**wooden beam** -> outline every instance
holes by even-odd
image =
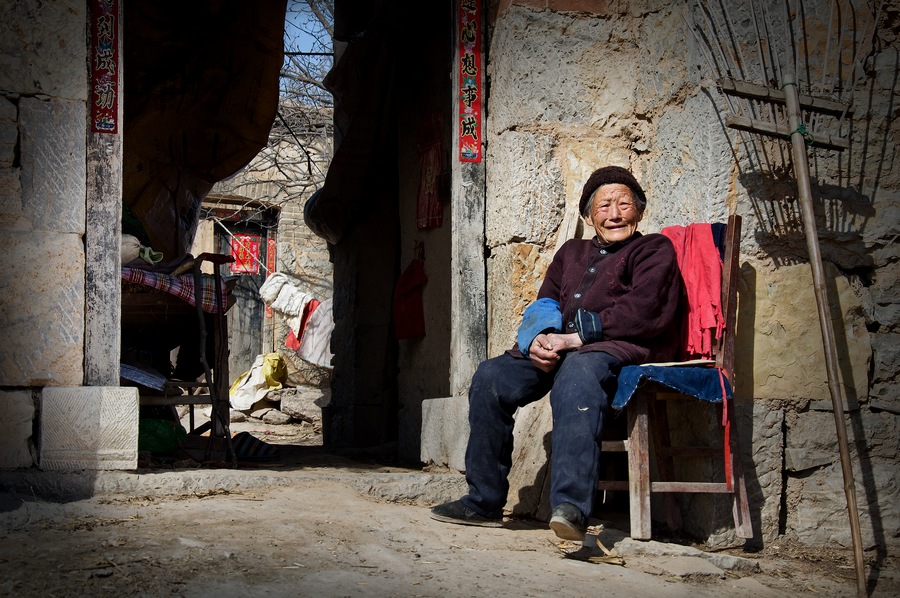
[[[760,85],[728,78],[722,78],[717,81],[717,85],[721,91],[740,97],[769,101],[785,104],[786,96],[784,91],[775,89]],[[802,109],[839,115],[853,115],[852,109],[850,105],[799,93],[799,101]]]
[[[695,482],[651,482],[651,491],[655,493],[705,493],[728,494],[730,491],[725,483]]]
[[[724,120],[726,125],[731,128],[778,137],[789,140],[792,132],[789,128],[779,124],[762,121],[741,116],[727,115]],[[843,138],[827,135],[807,133],[809,139],[814,147],[839,150],[849,149],[849,142]]]

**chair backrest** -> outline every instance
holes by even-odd
[[[737,290],[739,278],[740,241],[742,220],[740,215],[730,215],[727,221],[725,235],[725,248],[723,260],[722,283],[722,311],[725,322],[723,332],[717,340],[715,351],[716,366],[721,369],[730,382],[733,383],[734,354],[734,338],[737,315]]]
[[[675,245],[679,266],[686,285],[685,294],[686,305],[682,325],[682,360],[711,359],[727,374],[730,381],[733,367],[733,335],[736,318],[736,294],[737,290],[741,216],[731,215],[726,223],[706,224],[699,223],[686,226],[673,226],[663,229],[662,233],[670,238]]]

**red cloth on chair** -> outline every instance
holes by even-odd
[[[685,286],[687,295],[688,311],[684,326],[684,352],[683,359],[712,359],[714,340],[720,336],[724,327],[724,318],[722,310],[722,261],[712,235],[712,226],[708,223],[699,223],[686,226],[668,226],[660,232],[671,240],[676,250],[677,260]]]

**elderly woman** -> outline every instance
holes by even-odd
[[[560,538],[582,541],[595,498],[604,415],[615,388],[617,375],[623,365],[669,360],[676,356],[679,334],[675,323],[679,314],[682,286],[672,242],[660,234],[643,235],[636,230],[646,207],[645,193],[630,171],[611,165],[595,171],[584,186],[580,202],[580,213],[597,234],[592,240],[574,239],[567,241],[555,255],[536,299],[525,311],[515,347],[500,356],[480,363],[469,389],[470,434],[466,454],[466,477],[469,492],[461,499],[433,507],[431,517],[448,523],[500,527],[509,486],[507,478],[511,464],[514,416],[516,409],[542,398],[549,392],[553,420],[551,462],[551,527]]]

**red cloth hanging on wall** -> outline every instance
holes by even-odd
[[[424,269],[424,262],[419,259],[413,259],[398,279],[395,289],[393,304],[393,314],[395,337],[399,340],[425,337],[425,331],[424,310],[422,296],[422,289],[427,282],[427,276]]]

